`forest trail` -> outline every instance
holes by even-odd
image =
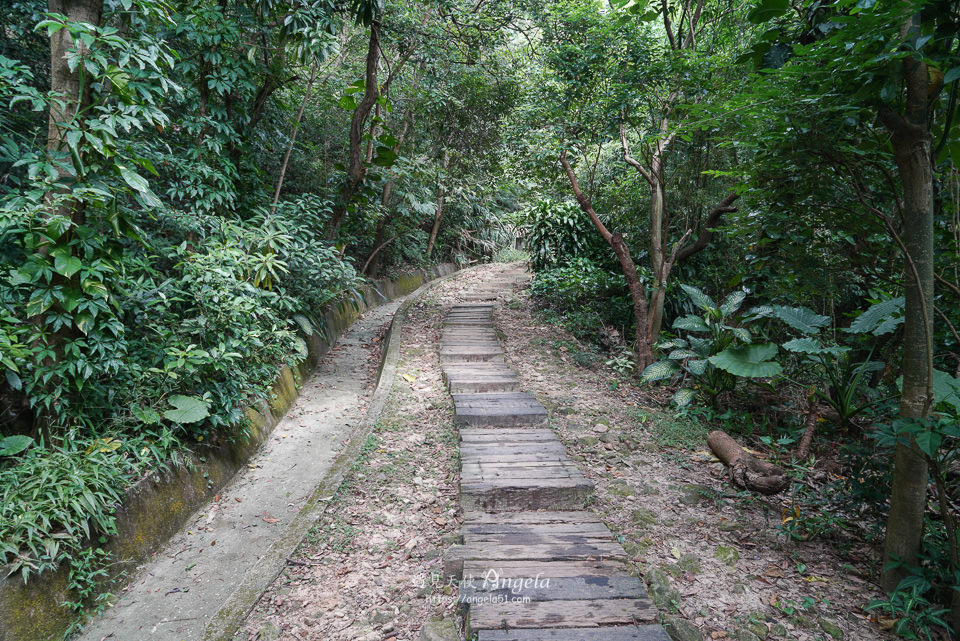
[[[627,639],[663,639],[664,630],[679,639],[734,638],[750,641],[828,641],[890,638],[860,608],[878,593],[869,579],[819,539],[797,544],[785,541],[779,528],[782,506],[778,498],[742,497],[728,485],[723,466],[703,451],[707,428],[656,410],[642,388],[621,384],[610,369],[578,363],[577,342],[568,332],[538,316],[528,288],[489,288],[489,282],[505,281],[515,265],[491,264],[457,274],[417,300],[405,320],[396,377],[387,404],[364,453],[309,534],[233,636],[233,641],[379,641],[456,640],[475,629],[483,640],[528,639],[539,626],[582,625],[574,637],[612,639],[611,624]],[[507,611],[520,605],[488,601],[464,611],[462,601],[511,597],[476,579],[491,566],[506,573],[541,575],[541,581],[524,586],[532,611]],[[553,626],[536,638],[564,639],[568,632]],[[461,566],[475,576],[472,582],[453,581]],[[494,421],[480,417],[480,407],[497,409]],[[607,606],[578,610],[581,604],[599,601]]]
[[[463,543],[448,550],[445,571],[459,580],[459,600],[465,610],[466,637],[486,641],[519,641],[547,638],[565,641],[592,639],[670,641],[661,625],[651,625],[657,614],[642,581],[634,575],[623,547],[595,514],[585,509],[594,487],[566,455],[566,448],[547,424],[547,410],[533,396],[519,390],[516,374],[503,363],[503,353],[493,321],[493,302],[501,291],[509,291],[522,276],[517,272],[506,272],[500,279],[487,281],[462,297],[469,302],[453,306],[445,317],[439,355],[454,403],[454,423],[459,427],[461,471],[460,488]],[[492,376],[497,388],[490,389]]]
[[[274,542],[279,540],[336,460],[340,450],[360,424],[375,381],[380,355],[378,337],[404,299],[398,299],[370,309],[345,332],[302,388],[300,396],[275,429],[263,447],[211,503],[199,510],[153,559],[119,592],[115,605],[89,623],[79,637],[80,641],[99,641],[103,639],[176,641],[200,639],[207,621],[218,611]]]

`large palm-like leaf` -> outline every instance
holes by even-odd
[[[752,378],[765,378],[775,376],[783,370],[780,364],[769,359],[777,354],[777,346],[772,343],[762,343],[729,347],[721,352],[709,358],[710,363],[721,369],[737,376]]]
[[[666,360],[662,360],[654,363],[645,368],[641,375],[641,382],[651,382],[664,379],[669,378],[680,372],[680,367],[672,361]]]
[[[745,299],[747,294],[742,290],[737,290],[728,295],[719,308],[723,317],[727,317],[737,311]]]
[[[684,284],[679,285],[687,294],[695,305],[696,305],[705,311],[717,313],[718,312],[717,305],[710,297],[698,288]]]
[[[878,336],[892,331],[904,322],[903,312],[905,303],[905,297],[898,297],[874,304],[859,316],[855,320],[846,331],[850,333],[872,333]]]
[[[849,347],[831,346],[823,346],[815,339],[811,337],[797,338],[782,344],[782,348],[792,352],[813,355],[828,354],[838,356],[849,351]]]
[[[673,324],[673,328],[690,331],[709,332],[709,327],[702,318],[692,315],[688,315],[676,319]]]
[[[831,319],[827,316],[820,315],[810,309],[803,307],[772,306],[771,308],[773,315],[791,327],[805,334],[815,334],[823,327],[829,325]]]

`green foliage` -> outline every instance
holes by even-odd
[[[613,274],[585,258],[577,257],[565,261],[564,265],[538,272],[531,284],[531,292],[537,299],[563,315],[563,323],[577,338],[604,345],[611,341],[610,331],[615,330],[619,336],[627,336],[632,326],[631,304],[625,280],[621,274]]]
[[[538,272],[563,266],[575,259],[584,259],[591,263],[609,252],[589,218],[583,213],[574,201],[557,202],[544,199],[518,213],[519,229],[526,234],[526,245],[530,253],[530,263],[533,270]]]
[[[698,395],[715,407],[722,392],[736,389],[737,377],[750,378],[766,378],[778,375],[781,369],[779,364],[770,360],[778,351],[774,343],[752,343],[753,336],[745,326],[757,316],[741,316],[737,314],[746,296],[744,291],[734,291],[718,306],[707,294],[690,285],[680,285],[692,302],[703,311],[703,316],[689,315],[675,319],[673,328],[687,332],[687,338],[677,337],[657,344],[658,351],[667,353],[666,357],[648,366],[641,375],[642,383],[674,378],[680,374],[683,384],[674,395],[674,402],[681,407],[693,401]]]
[[[863,361],[855,360],[853,347],[821,343],[829,338],[820,335],[820,331],[829,324],[830,318],[801,307],[770,306],[755,309],[757,315],[770,315],[780,320],[805,336],[782,343],[782,347],[787,351],[800,356],[800,375],[811,372],[825,380],[816,383],[813,389],[814,397],[832,407],[837,413],[842,423],[846,426],[853,417],[863,412],[880,400],[879,394],[867,387],[868,376],[884,369],[884,364],[871,360],[875,348],[871,348]],[[844,332],[850,335],[858,335],[864,333],[882,334],[890,329],[890,316],[897,306],[888,307],[881,303],[871,307],[857,318]],[[869,318],[865,321],[861,321],[865,315]],[[885,311],[878,312],[882,307]]]
[[[122,499],[122,489],[144,471],[176,460],[175,451],[181,444],[169,429],[154,432],[146,430],[136,437],[105,436],[93,438],[73,430],[42,448],[34,447],[12,464],[0,467],[0,560],[6,566],[8,575],[19,574],[25,582],[32,575],[57,568],[60,563],[77,557],[87,541],[98,536],[115,533],[115,511]]]
[[[894,621],[893,631],[904,639],[933,641],[940,636],[935,632],[935,628],[946,629],[950,627],[943,618],[950,612],[945,608],[939,607],[929,599],[933,586],[929,579],[922,572],[916,572],[903,579],[887,599],[874,599],[864,609],[868,611],[878,611]]]

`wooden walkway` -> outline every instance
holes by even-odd
[[[547,411],[533,396],[520,391],[517,376],[506,364],[492,319],[496,297],[526,277],[525,271],[509,271],[463,295],[464,303],[454,306],[445,317],[440,353],[445,379],[454,401],[456,423],[460,428],[461,483],[460,498],[464,516],[462,545],[454,546],[445,559],[445,573],[460,580],[460,603],[464,607],[468,639],[476,635],[477,641],[670,641],[661,625],[652,624],[657,614],[623,549],[606,526],[585,507],[594,487],[567,456],[564,446],[546,425]]]

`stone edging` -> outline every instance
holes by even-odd
[[[294,370],[283,365],[272,387],[269,406],[246,409],[250,430],[249,439],[197,448],[198,452],[183,457],[185,462],[165,472],[150,473],[125,491],[125,500],[116,513],[117,532],[103,547],[120,560],[109,570],[113,578],[134,571],[187,522],[191,515],[221,490],[264,442],[299,395],[299,382],[305,380],[339,337],[363,311],[387,301],[412,293],[395,315],[388,340],[387,355],[394,338],[394,327],[399,338],[399,328],[395,320],[404,316],[415,298],[432,285],[458,273],[452,264],[444,264],[426,270],[420,269],[393,279],[377,281],[364,289],[364,301],[358,301],[357,308],[341,306],[330,309],[324,314],[329,342],[318,333],[305,337],[308,347],[308,358]],[[73,613],[59,605],[70,598],[68,568],[64,565],[58,570],[35,577],[25,585],[18,575],[0,580],[0,641],[36,641],[61,638],[74,619]],[[384,363],[378,376],[378,386],[367,414],[379,413],[386,399],[385,392],[377,407],[377,395],[384,384],[388,368]],[[325,489],[329,474],[299,515],[315,510],[316,497],[333,493]],[[352,439],[332,470],[339,469],[349,457]],[[368,423],[363,423],[357,433],[369,431]],[[268,553],[254,569],[263,568]],[[390,368],[389,375],[391,385],[393,372]],[[322,513],[322,503],[315,516]],[[367,305],[366,300],[378,302]]]

